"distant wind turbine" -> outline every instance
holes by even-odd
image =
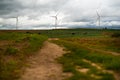
[[[16,30],[18,30],[18,25],[19,17],[17,16],[15,17],[11,17],[14,18],[16,19]]]
[[[58,23],[58,17],[56,16],[51,16],[51,17],[55,18],[55,29],[57,29],[57,24],[58,26],[57,21]]]
[[[101,20],[101,17],[98,11],[99,10],[96,10],[97,16],[97,20],[99,28],[101,26],[101,22],[100,24]]]
[[[18,25],[19,17],[18,16],[14,18],[16,18],[16,30],[18,30]]]
[[[58,16],[61,10],[60,8],[56,13],[56,15],[54,16],[50,16],[53,17],[55,20],[55,29],[57,29],[58,25]]]
[[[58,23],[58,14],[60,13],[58,13],[54,16],[50,16],[53,17],[55,20],[55,29],[57,29]]]
[[[101,25],[101,15],[99,14],[99,10],[101,7],[102,3],[100,2],[99,1],[99,5],[96,11],[97,17],[98,26],[100,27]]]

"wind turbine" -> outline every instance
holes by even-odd
[[[14,18],[16,21],[16,31],[18,29],[19,17],[18,11],[19,12],[18,10],[15,10],[15,13],[18,13],[14,16],[11,17]]]
[[[58,23],[58,13],[54,16],[50,16],[53,17],[55,20],[55,29],[57,29]]]
[[[97,9],[96,11],[98,24],[99,28],[101,26],[101,22],[100,24],[101,20],[101,17]]]
[[[58,23],[58,16],[61,10],[60,8],[56,13],[56,15],[54,16],[50,16],[53,17],[55,20],[55,29],[57,29]]]
[[[17,16],[15,17],[10,17],[16,19],[16,31],[18,28],[19,17]]]
[[[18,16],[14,18],[16,18],[16,31],[18,29],[18,25],[19,17]]]

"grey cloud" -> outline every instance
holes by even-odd
[[[53,14],[54,16],[56,12],[60,11],[60,13],[64,14],[64,18],[62,18],[64,23],[67,22],[89,22],[90,25],[87,25],[85,26],[89,26],[96,22],[97,17],[96,12],[97,7],[98,8],[100,2],[101,4],[101,5],[99,9],[99,12],[101,16],[101,20],[102,22],[111,21],[120,21],[120,13],[119,8],[120,10],[120,0],[0,0],[0,18],[8,18],[13,17],[18,15],[19,16],[27,16],[29,21],[30,20],[36,21],[38,20],[44,15],[48,15],[48,16],[52,13],[50,12],[54,12]],[[44,26],[48,25],[47,22]],[[61,17],[59,14],[58,17]],[[41,26],[43,26],[42,23]],[[67,26],[67,25],[68,24],[64,25]],[[40,26],[39,24],[38,26]],[[77,26],[79,26],[78,24]]]
[[[3,16],[5,17],[7,14],[7,16],[11,14],[18,13],[19,9],[21,9],[25,8],[20,5],[22,4],[18,4],[20,3],[16,0],[1,0],[0,3],[0,17]]]

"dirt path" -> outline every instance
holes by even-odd
[[[61,56],[65,53],[63,50],[64,49],[55,44],[51,43],[47,41],[46,41],[43,46],[41,50],[39,51],[37,55],[30,57],[29,61],[30,63],[29,62],[30,67],[26,68],[24,73],[21,78],[21,79],[18,80],[63,80],[61,79],[65,78],[65,74],[63,74],[62,70],[62,66],[60,64],[59,65],[55,59]]]

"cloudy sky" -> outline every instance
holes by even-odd
[[[98,12],[101,17],[101,27],[109,26],[110,27],[118,27],[119,29],[120,23],[120,0],[0,0],[0,29],[15,29],[16,25],[16,18],[18,15],[18,25],[19,29],[49,29],[54,28],[55,18],[51,17],[52,16],[56,16],[54,15],[58,14],[58,28],[64,28],[81,27],[98,27],[99,29],[98,21],[98,17],[96,11],[98,11]]]

